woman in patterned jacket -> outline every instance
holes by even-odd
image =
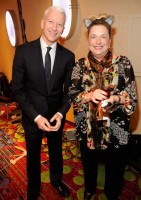
[[[74,68],[72,74],[72,85],[70,88],[70,97],[73,103],[75,120],[77,132],[77,137],[80,142],[80,148],[85,181],[84,200],[90,200],[96,191],[97,177],[97,169],[99,158],[103,155],[105,163],[105,185],[104,190],[108,200],[116,200],[121,193],[125,163],[127,154],[127,146],[130,136],[130,117],[135,110],[137,99],[134,72],[131,64],[128,58],[120,55],[116,56],[109,50],[111,41],[111,26],[114,20],[114,17],[106,14],[100,15],[84,19],[84,23],[88,31],[88,36],[89,52],[87,57],[79,59]]]

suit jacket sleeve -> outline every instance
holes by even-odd
[[[67,61],[65,70],[64,75],[65,79],[64,80],[63,89],[64,91],[62,100],[60,105],[58,109],[58,112],[62,113],[63,116],[66,115],[66,114],[70,107],[71,103],[70,104],[70,99],[68,94],[70,85],[71,85],[71,76],[73,67],[75,64],[75,57],[73,53],[69,51],[68,50],[68,55],[67,55],[63,57],[67,58]]]
[[[26,59],[23,57],[27,57],[26,56],[24,52],[25,52],[24,45],[16,48],[16,50],[13,62],[12,79],[12,89],[16,100],[19,105],[26,116],[32,121],[34,121],[35,117],[40,114],[34,106],[31,100],[30,96],[27,91],[27,77],[26,64],[27,66]]]

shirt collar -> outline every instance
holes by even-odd
[[[46,44],[41,35],[40,39],[41,49],[43,50],[49,46],[49,45]],[[52,49],[52,50],[56,51],[57,43],[56,41],[55,43],[54,43],[50,46]]]

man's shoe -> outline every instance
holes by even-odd
[[[68,189],[66,185],[62,182],[58,183],[60,184],[53,184],[52,182],[52,185],[57,191],[61,196],[65,198],[70,196],[69,190]]]
[[[38,196],[29,196],[31,197],[27,196],[25,200],[38,200]]]
[[[35,192],[31,194],[28,193],[26,199],[24,200],[38,200],[39,194],[38,192]]]
[[[84,192],[84,200],[91,200],[94,195],[95,194],[85,191]]]

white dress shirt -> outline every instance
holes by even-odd
[[[51,47],[50,53],[51,61],[51,72],[52,74],[54,64],[55,56],[56,52],[57,42],[54,43],[54,44],[49,47]],[[40,37],[40,41],[42,53],[43,63],[44,67],[45,65],[45,57],[47,50],[47,48],[49,45],[46,44],[42,37]],[[41,116],[42,115],[38,115],[34,120],[35,124],[36,122]],[[57,112],[62,118],[63,116],[61,113]]]
[[[50,52],[48,53],[50,53],[51,61],[51,72],[52,74],[55,57],[56,51],[57,42],[54,43],[54,44],[50,46],[51,48]],[[47,50],[48,45],[46,44],[42,37],[40,39],[42,53],[43,63],[45,67],[45,57]]]

